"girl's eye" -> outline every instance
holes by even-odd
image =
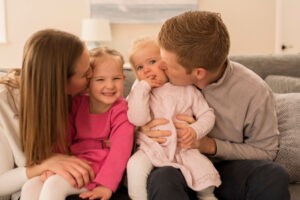
[[[137,66],[136,69],[138,71],[139,71],[143,70],[143,66],[139,65],[141,66]]]
[[[120,80],[122,78],[118,77],[114,77],[116,78],[113,78],[113,80]]]
[[[96,80],[97,82],[101,82],[105,80],[102,78],[97,78]]]

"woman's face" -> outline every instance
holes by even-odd
[[[87,89],[88,81],[87,79],[91,74],[90,62],[89,53],[87,49],[88,48],[85,48],[82,54],[79,58],[74,69],[74,73],[70,79],[69,77],[67,88],[67,94],[74,96],[85,91]]]

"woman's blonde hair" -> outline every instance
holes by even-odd
[[[21,142],[25,155],[28,166],[40,163],[52,155],[53,151],[68,152],[66,142],[66,133],[68,125],[68,117],[70,102],[70,98],[66,91],[68,80],[74,73],[75,64],[84,51],[84,43],[76,36],[66,32],[50,29],[39,31],[32,35],[26,43],[24,49],[22,67],[20,93],[20,124]]]

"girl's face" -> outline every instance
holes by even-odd
[[[85,48],[82,54],[79,58],[77,62],[74,70],[74,74],[69,78],[67,86],[67,94],[74,96],[85,91],[87,88],[88,81],[87,78],[91,75],[90,62],[89,53],[87,49]]]
[[[122,65],[121,61],[118,57],[109,55],[105,55],[100,58],[96,58],[95,62],[95,66],[92,77],[90,81],[89,89],[91,101],[95,106],[99,105],[100,110],[106,111],[115,101],[123,95],[123,90],[124,78]]]
[[[167,76],[161,68],[164,63],[161,59],[160,55],[160,51],[158,47],[154,45],[149,45],[137,51],[132,58],[133,66],[136,72],[138,80],[142,80],[149,79],[156,80],[162,83],[166,83],[168,80]]]

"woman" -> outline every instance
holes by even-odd
[[[84,91],[87,86],[87,78],[90,72],[88,51],[84,44],[77,36],[58,30],[47,29],[38,32],[32,35],[25,45],[22,66],[22,71],[20,76],[18,69],[1,78],[0,87],[0,196],[9,195],[18,192],[27,179],[40,175],[44,170],[49,170],[64,177],[73,185],[77,187],[82,187],[88,183],[94,176],[93,171],[89,164],[85,161],[68,155],[65,133],[68,127],[68,114],[71,97]],[[19,194],[14,194],[11,199],[17,199]],[[54,152],[61,152],[66,154],[56,153]]]

